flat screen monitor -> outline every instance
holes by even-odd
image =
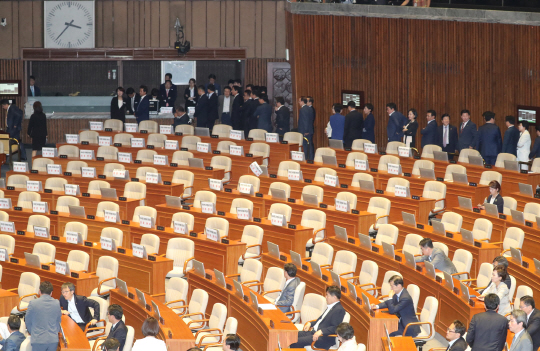
[[[347,105],[349,101],[354,101],[356,104],[356,109],[363,108],[365,103],[364,98],[364,93],[363,91],[343,90],[341,92],[342,98],[342,102],[344,106],[348,106]]]
[[[20,80],[0,80],[0,96],[21,96],[22,91],[22,87],[21,82]]]
[[[517,111],[518,121],[527,121],[531,124],[536,124],[537,115],[540,110],[540,107],[528,106],[522,106],[518,105],[517,107]]]

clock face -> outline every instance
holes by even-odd
[[[94,48],[95,25],[94,8],[94,1],[45,1],[44,21],[45,27],[45,48]]]

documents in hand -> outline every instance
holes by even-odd
[[[271,304],[260,304],[257,306],[263,310],[275,310],[278,308],[275,305]]]

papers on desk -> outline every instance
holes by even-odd
[[[275,305],[271,304],[258,304],[258,307],[262,309],[263,310],[275,310],[278,308]]]

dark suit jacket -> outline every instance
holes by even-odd
[[[397,316],[401,319],[399,319],[398,331],[401,336],[407,324],[411,323],[418,322],[415,312],[414,303],[408,291],[404,288],[402,291],[398,302],[396,294],[390,299],[385,301],[378,304],[379,308],[382,309],[387,308],[389,313]],[[418,335],[420,331],[420,327],[417,325],[408,328],[407,332],[407,336],[411,336],[413,337]]]
[[[307,133],[308,134],[313,134],[314,132],[313,126],[314,122],[313,109],[306,105],[302,106],[299,111],[298,128],[298,132],[302,134],[303,135]]]
[[[40,88],[34,85],[34,94],[35,92],[34,96],[41,96],[41,93]],[[27,95],[28,97],[32,97],[33,96],[32,93],[30,86],[28,86],[28,91]]]
[[[128,114],[133,115],[136,110],[138,105],[140,101],[140,95],[136,94],[134,96],[134,109],[132,109],[131,102],[132,98],[130,98],[126,93],[125,97],[126,103],[126,114]]]
[[[115,338],[116,339],[120,342],[120,346],[119,351],[123,351],[127,335],[127,328],[123,321],[119,321],[113,331],[112,326],[107,338],[107,339],[111,338]]]
[[[538,309],[534,309],[531,314],[531,315],[528,320],[527,327],[527,331],[531,337],[533,341],[533,350],[537,350],[540,346],[540,312]]]
[[[244,126],[244,121],[242,117],[242,112],[243,98],[241,94],[240,93],[235,96],[232,97],[233,101],[232,103],[231,118],[232,126],[234,130],[243,130]]]
[[[509,153],[514,155],[517,156],[517,145],[520,137],[520,133],[516,126],[515,126],[508,128],[504,134],[504,138],[501,152],[505,153]]]
[[[88,300],[86,296],[82,296],[74,294],[75,302],[76,307],[79,314],[83,320],[85,324],[89,323],[93,319],[100,320],[100,308],[99,303],[93,300],[89,299]],[[63,310],[68,310],[68,302],[62,295],[59,300],[60,306]],[[94,308],[94,315],[93,317],[89,309],[90,308]]]
[[[209,100],[207,95],[205,94],[204,94],[199,96],[199,98],[195,107],[195,111],[194,115],[197,119],[197,124],[200,126],[205,126],[206,122],[210,119],[208,119],[209,109]]]
[[[421,146],[422,148],[430,144],[438,145],[437,124],[436,120],[433,120],[427,124],[426,127],[421,130]]]
[[[23,116],[23,111],[15,105],[13,103],[9,108],[7,115],[7,130],[5,131],[9,133],[10,138],[15,138],[20,140],[20,133],[22,124]]]
[[[318,330],[321,330],[323,334],[318,340],[319,342],[318,347],[328,348],[335,343],[335,337],[324,337],[328,335],[335,334],[337,326],[342,323],[346,312],[340,302],[337,302],[332,308],[318,326]],[[321,314],[317,320],[311,323],[311,327],[314,327],[322,316]]]
[[[533,147],[529,155],[529,159],[533,159],[537,157],[540,157],[540,137],[536,137],[534,143]]]
[[[19,351],[22,343],[26,338],[20,331],[16,330],[6,339],[4,339],[0,341],[0,345],[2,346],[2,351]]]
[[[177,97],[177,95],[176,86],[174,86],[169,89],[169,95],[167,96],[166,90],[164,87],[162,92],[160,89],[159,103],[159,107],[173,107],[173,113],[175,110],[175,104]]]
[[[362,138],[365,139],[369,140],[373,143],[375,143],[375,135],[374,131],[375,123],[374,115],[371,113],[365,118],[364,122],[364,126],[363,128],[364,130],[362,134]]]
[[[189,124],[189,115],[186,113],[183,114],[183,115],[179,117],[175,117],[174,119],[174,123],[173,125],[175,129],[177,125],[182,125]]]
[[[350,112],[345,116],[344,128],[343,141],[344,147],[351,147],[353,141],[357,139],[361,139],[363,134],[364,122],[362,114],[358,110],[354,110]]]
[[[219,118],[219,114],[218,109],[219,108],[218,103],[218,96],[216,92],[215,92],[209,97],[208,102],[208,115],[209,121],[216,120]]]
[[[441,148],[442,146],[442,151],[447,152],[455,153],[457,149],[458,138],[457,129],[457,128],[451,125],[448,126],[449,130],[448,131],[449,134],[448,139],[448,143],[446,147],[443,147],[443,139],[444,127],[445,126],[442,125],[438,126],[438,144]]]
[[[418,123],[415,119],[414,121],[408,122],[409,123],[404,126],[407,126],[407,131],[405,132],[404,133],[405,136],[411,136],[412,138],[412,140],[410,144],[410,147],[416,147],[415,141],[418,127]]]
[[[508,326],[508,320],[503,316],[492,310],[488,310],[488,311],[474,315],[469,325],[466,340],[473,351],[501,351],[505,345]]]
[[[269,104],[265,102],[265,103],[259,105],[256,109],[254,113],[254,118],[255,116],[258,120],[257,128],[265,130],[270,133],[273,131],[272,120],[271,121],[272,112],[272,108]]]
[[[143,97],[145,98],[141,98],[138,104],[135,112],[135,116],[137,121],[137,123],[139,123],[144,120],[149,120],[149,96],[147,95]]]
[[[190,96],[190,91],[189,86],[185,89],[184,94],[185,103],[186,113],[187,111],[187,107],[192,107],[196,106],[197,101],[199,97],[198,94],[197,87],[194,87],[194,100],[188,100]]]
[[[128,104],[130,100],[128,96],[127,99],[123,96],[123,104],[121,108],[118,107],[118,98],[116,95],[111,101],[111,106],[110,111],[111,115],[111,119],[117,119],[122,121],[125,122],[125,117]]]
[[[477,132],[477,128],[476,124],[469,120],[462,132],[461,129],[463,122],[458,126],[459,132],[458,150],[466,149],[471,146],[475,147],[475,140]]]
[[[215,94],[219,96],[220,95],[222,94],[221,85],[219,83],[215,82],[214,84],[215,90]],[[205,88],[205,92],[208,93],[208,92],[207,88],[210,83],[206,83],[204,86]]]
[[[502,196],[499,193],[496,198],[494,204],[497,205],[498,211],[499,213],[503,213],[504,204],[504,200]],[[492,196],[490,195],[489,195],[486,201],[487,202],[489,203],[491,200]]]
[[[283,135],[288,132],[290,131],[290,113],[289,108],[283,105],[283,106],[279,108],[276,112],[276,131],[279,135]]]
[[[253,118],[253,114],[258,106],[259,104],[258,100],[249,99],[243,103],[241,110],[242,119],[244,124],[245,136],[247,137],[251,129],[256,129],[258,124],[257,118]]]
[[[463,337],[460,337],[460,338],[456,340],[452,346],[448,351],[464,351],[468,348],[468,344],[467,343]]]
[[[398,111],[394,111],[390,117],[389,115],[389,119],[387,127],[387,131],[388,141],[402,141],[403,137],[403,126],[407,123],[407,119],[405,117],[402,113]]]
[[[477,134],[476,139],[476,148],[481,154],[483,158],[493,156],[491,157],[495,157],[501,152],[502,144],[502,139],[500,130],[498,126],[491,123],[487,123],[480,127]]]

